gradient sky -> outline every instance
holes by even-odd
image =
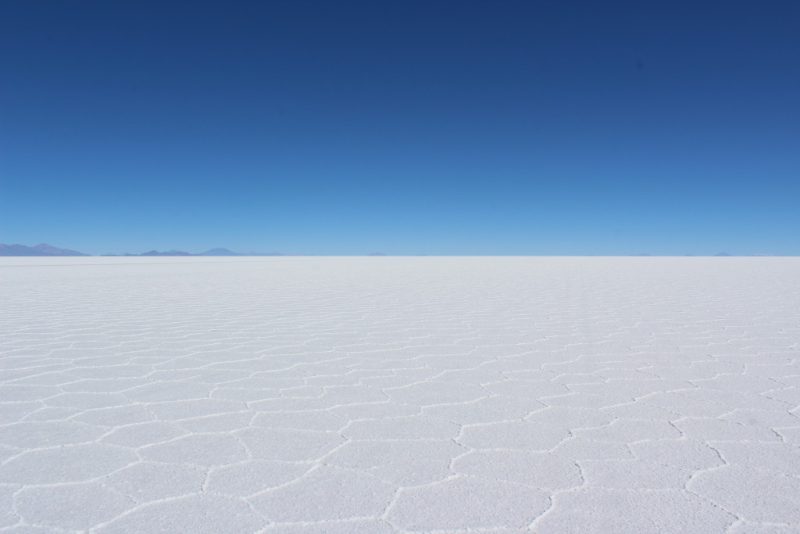
[[[0,4],[0,243],[47,243],[97,253],[174,248],[195,251],[217,246],[246,251],[328,254],[625,254],[800,253],[800,2],[407,1],[155,2],[7,0]]]

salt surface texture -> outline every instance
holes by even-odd
[[[0,526],[18,532],[354,533],[425,532],[501,533],[800,532],[800,260],[785,258],[286,258],[140,258],[2,259],[0,267]]]

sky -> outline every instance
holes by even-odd
[[[45,243],[98,254],[174,249],[198,251],[218,246],[243,251],[325,254],[564,255],[800,254],[800,2],[748,1],[597,2],[545,1],[235,1],[203,2],[6,0],[0,4],[0,243]]]

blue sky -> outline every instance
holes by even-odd
[[[0,242],[49,243],[95,253],[177,248],[196,251],[222,245],[237,250],[321,254],[629,254],[800,253],[800,2],[442,2],[138,2],[14,0],[0,4]]]

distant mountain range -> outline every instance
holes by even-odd
[[[214,248],[198,253],[193,253],[177,250],[160,251],[152,250],[140,253],[104,254],[99,256],[130,257],[171,257],[202,256],[208,257],[239,256],[281,256],[285,254],[278,252],[268,252],[264,253],[252,252],[241,253],[224,248]],[[70,249],[60,248],[44,243],[33,246],[29,246],[18,244],[6,244],[0,243],[0,256],[13,257],[26,256],[55,257],[78,256],[90,256],[92,255]],[[724,252],[717,252],[714,256],[724,257],[737,255]],[[371,252],[368,256],[384,256],[388,255],[381,252]],[[640,253],[636,256],[650,256],[650,253]],[[771,254],[753,254],[753,256],[768,256]],[[690,257],[691,254],[684,254]]]
[[[88,254],[69,249],[58,248],[44,243],[33,246],[28,246],[17,244],[4,244],[0,243],[0,256],[88,256]]]
[[[45,244],[41,244],[33,246],[29,246],[17,244],[4,244],[0,243],[0,256],[89,256],[91,255],[74,250],[60,248]],[[198,253],[193,253],[175,250],[163,251],[153,250],[137,254],[133,253],[115,254],[105,254],[102,256],[279,256],[283,254],[275,252],[267,253],[238,253],[225,248],[214,248],[204,252]]]

